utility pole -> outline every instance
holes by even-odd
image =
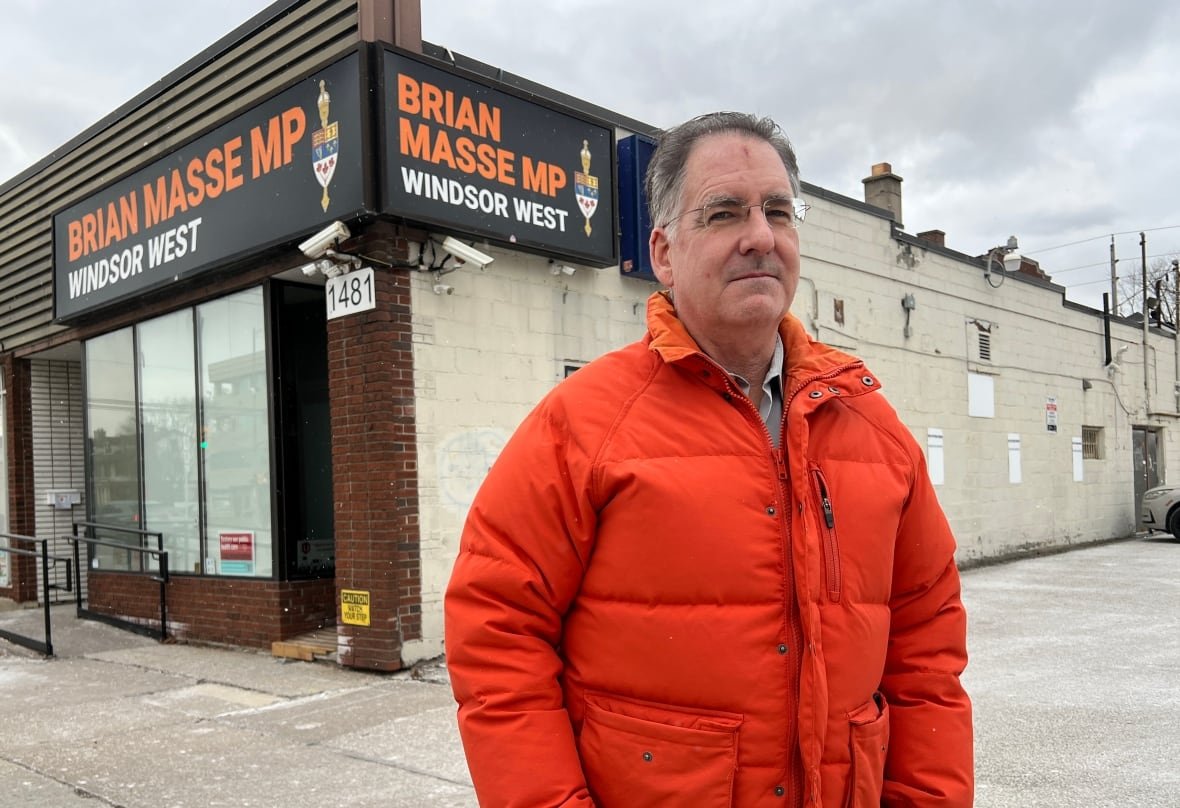
[[[1176,411],[1180,413],[1180,259],[1173,259],[1172,264],[1174,275],[1175,308],[1173,313],[1174,349],[1174,390]]]
[[[1145,232],[1140,233],[1142,288],[1143,299],[1142,304],[1143,338],[1143,373],[1145,418],[1151,416],[1149,374],[1149,332],[1148,309],[1147,303],[1148,299],[1148,290],[1146,254],[1146,241]]]

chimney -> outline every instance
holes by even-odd
[[[891,165],[885,162],[872,165],[871,176],[862,180],[865,186],[865,203],[890,211],[894,222],[901,226],[902,218],[901,177],[893,174]]]
[[[945,242],[946,232],[936,229],[918,233],[916,237],[941,247],[945,247]]]

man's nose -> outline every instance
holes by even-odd
[[[753,252],[764,254],[769,253],[775,246],[775,232],[768,221],[762,208],[758,206],[753,206],[747,209],[747,217],[742,226],[741,247],[741,253]]]

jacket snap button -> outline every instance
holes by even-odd
[[[787,654],[788,650],[788,646],[784,644],[780,644],[777,649],[779,654],[783,655]]]
[[[776,786],[774,790],[775,796],[780,797],[785,796],[785,788],[782,786]]]
[[[651,762],[653,759],[653,754],[649,751],[645,751],[643,754],[643,758],[645,762]]]
[[[814,390],[809,394],[812,399],[817,399],[823,396],[822,391]]]
[[[766,512],[769,516],[774,516],[776,512],[776,510],[772,505],[771,507],[767,507]]]
[[[862,377],[862,383],[866,386],[871,386],[875,383],[873,378],[868,376]]]

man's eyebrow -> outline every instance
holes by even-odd
[[[713,194],[705,198],[701,203],[701,207],[706,207],[718,205],[741,205],[746,204],[745,199],[731,194],[717,193],[719,194]]]
[[[743,197],[725,193],[718,193],[706,197],[701,203],[701,207],[707,207],[717,205],[746,205],[751,204]],[[787,201],[795,199],[794,193],[787,191],[769,193],[761,202],[768,200],[775,201]]]

